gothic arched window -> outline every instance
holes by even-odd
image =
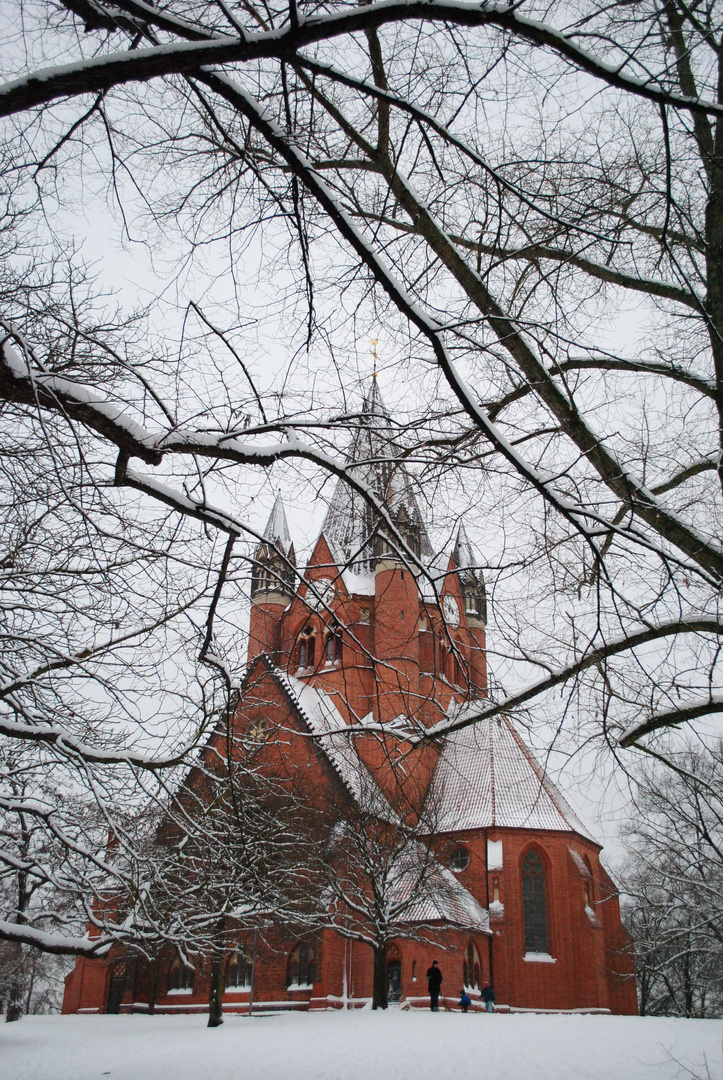
[[[313,630],[311,626],[307,625],[302,633],[300,640],[298,657],[300,669],[313,668],[315,656],[315,639]]]
[[[332,626],[329,631],[325,644],[325,655],[326,663],[330,664],[341,661],[342,657],[342,635],[339,626]]]
[[[548,953],[548,942],[546,904],[545,871],[542,859],[536,850],[530,850],[525,856],[522,862],[522,882],[525,940],[525,952]]]
[[[195,972],[194,968],[182,962],[180,957],[176,957],[171,967],[169,978],[169,990],[187,990],[192,991],[194,986]]]
[[[290,957],[289,966],[290,986],[311,986],[315,980],[314,949],[305,942],[301,942],[295,948]]]
[[[252,970],[252,966],[244,954],[240,952],[236,952],[231,957],[227,971],[226,986],[229,989],[239,989],[250,987],[251,983]]]
[[[463,986],[477,989],[481,989],[480,974],[480,960],[477,948],[471,940],[467,947],[463,964]]]

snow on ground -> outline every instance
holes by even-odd
[[[204,1016],[66,1016],[26,1017],[16,1024],[0,1024],[0,1077],[4,1080],[93,1080],[106,1076],[114,1080],[299,1080],[462,1080],[466,1078],[505,1080],[602,1080],[723,1080],[723,1021],[572,1015],[495,1015],[390,1011],[378,1014],[367,1010],[355,1013],[279,1014],[255,1017],[228,1016],[222,1028],[209,1030]]]

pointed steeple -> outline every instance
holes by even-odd
[[[278,493],[263,535],[264,539],[269,541],[271,545],[278,548],[283,554],[287,555],[292,545],[284,504],[280,494]]]
[[[411,549],[424,558],[431,558],[432,552],[424,522],[415,497],[411,478],[400,461],[400,448],[393,423],[383,401],[375,374],[364,399],[347,457],[347,466],[357,481],[369,488],[386,507]],[[383,537],[379,535],[378,520],[363,498],[340,479],[337,483],[321,530],[337,559],[357,572],[368,572],[387,547]]]
[[[460,522],[453,554],[455,564],[458,570],[474,569],[476,566],[476,561],[473,548],[468,538],[463,522]]]
[[[453,553],[454,564],[457,570],[465,605],[465,612],[468,619],[479,620],[486,623],[487,617],[486,589],[482,572],[479,565],[479,559],[467,536],[464,524],[460,522]]]
[[[279,593],[283,595],[294,595],[294,579],[295,553],[289,530],[283,500],[278,494],[263,534],[263,539],[256,549],[252,573],[251,598],[257,598],[260,593]]]

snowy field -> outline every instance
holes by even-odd
[[[0,1024],[0,1077],[4,1080],[94,1080],[106,1076],[116,1080],[347,1080],[591,1080],[690,1080],[695,1077],[723,1080],[723,1021],[680,1020],[597,1016],[438,1014],[392,1011],[350,1013],[282,1014],[249,1018],[229,1016],[222,1028],[209,1031],[202,1016],[74,1016],[26,1017],[14,1024]]]

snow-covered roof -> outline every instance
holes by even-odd
[[[489,933],[489,915],[468,890],[457,880],[452,872],[439,864],[436,868],[429,886],[426,890],[428,894],[416,904],[410,905],[404,919],[411,923],[422,923],[444,920],[462,929]]]
[[[385,820],[397,822],[398,818],[370,772],[357,753],[351,731],[327,694],[274,667],[274,675],[284,687],[311,733],[318,737],[318,744],[346,787],[360,807]],[[440,865],[435,870],[430,885],[419,903],[410,905],[404,919],[411,923],[444,920],[462,928],[488,933],[489,921],[487,913],[470,893],[448,869]],[[401,874],[397,899],[403,899],[405,888],[404,873]]]
[[[284,687],[309,730],[318,740],[318,744],[349,792],[361,808],[386,820],[396,820],[396,816],[367,767],[358,755],[351,730],[327,694],[274,667],[274,675]]]
[[[323,533],[335,564],[338,569],[345,588],[350,595],[356,595],[375,596],[375,579],[373,574],[366,563],[349,564],[349,554],[341,547],[337,543],[334,536],[328,536]]]
[[[508,718],[499,716],[451,733],[445,740],[427,798],[428,813],[434,817],[437,832],[450,832],[494,826],[574,832],[594,840],[519,736]]]

